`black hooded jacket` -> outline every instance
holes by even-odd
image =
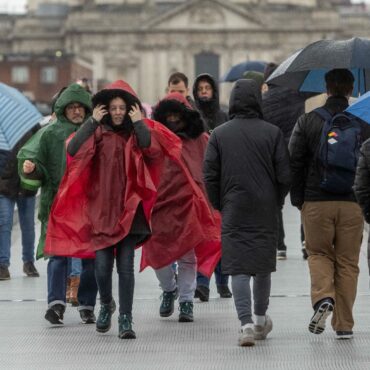
[[[220,125],[228,120],[228,115],[220,108],[219,97],[219,90],[216,82],[212,76],[208,74],[201,74],[195,79],[193,87],[193,96],[195,101],[196,107],[200,113],[203,120],[206,126],[206,130],[210,132],[216,127]],[[205,100],[198,97],[198,91],[197,93],[199,83],[201,80],[205,80],[210,83],[213,89],[213,95],[212,99]]]
[[[319,147],[324,120],[317,112],[313,111],[302,115],[298,120],[294,128],[289,144],[289,148],[291,159],[292,176],[293,180],[292,187],[290,192],[292,205],[301,208],[305,201],[356,201],[355,197],[353,193],[345,194],[337,194],[326,192],[320,188],[321,174],[321,167],[317,159],[317,154]],[[348,106],[348,102],[347,98],[339,96],[333,96],[328,98],[324,106],[332,115],[344,111]],[[362,122],[361,140],[364,141],[370,137],[370,126]]]
[[[290,179],[289,154],[282,133],[278,128],[262,119],[261,100],[261,95],[256,83],[251,80],[238,80],[235,85],[231,94],[229,113],[231,120],[216,128],[211,135],[205,157],[204,168],[204,176],[207,192],[212,205],[222,212],[222,272],[229,275],[244,274],[269,273],[276,269],[276,251],[278,236],[278,220],[277,213],[289,189]]]
[[[270,85],[268,91],[263,94],[262,99],[262,106],[264,119],[280,128],[282,131],[286,142],[288,143],[297,119],[304,113],[305,107],[305,100],[309,96],[280,86]]]

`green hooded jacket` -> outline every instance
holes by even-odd
[[[78,84],[72,84],[60,95],[55,105],[56,121],[43,128],[26,143],[19,152],[18,156],[19,164],[19,172],[21,179],[22,186],[31,190],[41,186],[41,193],[38,217],[41,222],[41,233],[36,258],[42,258],[47,228],[47,222],[52,204],[65,170],[66,164],[66,153],[65,142],[68,137],[80,127],[80,125],[76,125],[67,120],[64,113],[65,109],[68,104],[76,102],[82,104],[86,109],[85,121],[91,114],[92,108],[91,97],[89,93]],[[36,164],[36,169],[32,174],[27,175],[22,172],[23,163],[26,159],[30,160]]]

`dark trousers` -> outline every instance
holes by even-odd
[[[278,241],[277,250],[281,250],[286,251],[287,249],[287,248],[284,241],[285,237],[284,225],[283,220],[283,207],[281,207],[278,211]]]
[[[217,264],[214,272],[215,276],[216,284],[217,286],[222,285],[228,285],[229,276],[221,273],[221,259],[218,264]],[[205,286],[209,288],[210,283],[210,279],[198,272],[197,275],[197,286]]]
[[[78,295],[79,309],[80,310],[86,309],[93,310],[95,306],[98,289],[95,276],[95,259],[81,259],[82,267],[80,278],[80,282],[78,291]]]
[[[116,259],[117,270],[119,281],[118,279],[119,299],[119,313],[122,314],[132,315],[132,311],[134,288],[135,281],[134,276],[134,259],[137,237],[130,235],[114,246],[103,249],[96,252],[95,273],[97,283],[100,295],[101,304],[108,304],[113,300],[112,291],[112,277],[114,262],[115,257]]]

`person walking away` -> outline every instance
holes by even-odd
[[[222,273],[232,275],[232,291],[241,328],[239,339],[239,346],[253,346],[256,340],[264,340],[272,329],[272,320],[266,313],[268,308],[271,285],[271,273],[276,270],[276,247],[278,239],[278,210],[289,190],[290,178],[289,155],[282,133],[277,127],[263,120],[261,104],[261,92],[255,81],[242,79],[236,82],[230,96],[229,115],[231,120],[213,130],[206,151],[204,166],[204,179],[209,199],[214,208],[221,211],[222,219]],[[255,320],[252,316],[252,295],[253,295]],[[253,294],[251,292],[250,283],[253,278]]]
[[[22,249],[23,271],[28,277],[39,277],[39,274],[34,264],[35,260],[35,222],[34,224],[36,193],[38,191],[24,189],[21,185],[20,178],[18,174],[18,167],[17,154],[21,147],[41,128],[39,124],[26,134],[22,138],[11,151],[7,152],[0,178],[0,280],[10,280],[10,275],[9,271],[11,252],[11,236],[13,225],[13,218],[15,205],[17,205],[19,223],[22,236]]]
[[[295,124],[300,116],[304,113],[305,107],[305,99],[307,98],[307,94],[302,93],[280,86],[269,83],[264,85],[266,91],[262,95],[262,106],[264,119],[280,128],[282,130],[286,143],[288,144]],[[279,239],[277,251],[277,260],[285,260],[287,257],[287,247],[284,240],[285,239],[285,235],[283,219],[283,205],[279,213]],[[278,66],[278,65],[274,63],[268,63],[264,72],[264,78],[266,81]],[[304,260],[307,257],[303,241],[301,247]]]
[[[293,182],[291,193],[291,204],[301,210],[305,234],[311,280],[311,299],[314,312],[309,324],[309,332],[320,335],[325,329],[326,319],[333,313],[331,324],[338,339],[352,338],[354,322],[352,310],[355,301],[359,269],[358,264],[363,231],[363,218],[352,189],[360,143],[368,139],[370,127],[364,123],[352,120],[341,113],[346,109],[353,90],[354,78],[348,69],[334,69],[326,73],[325,80],[328,97],[324,106],[300,117],[295,125],[289,145]],[[352,166],[343,172],[342,167],[348,163]],[[342,158],[339,164],[331,159]]]

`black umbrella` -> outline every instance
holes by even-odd
[[[280,64],[273,74],[268,78],[267,82],[273,84],[288,87],[296,90],[310,92],[325,92],[326,88],[324,78],[325,73],[331,69],[340,68],[350,69],[355,78],[355,83],[353,95],[356,96],[370,90],[370,40],[358,37],[347,40],[322,40],[315,42],[296,52]]]

